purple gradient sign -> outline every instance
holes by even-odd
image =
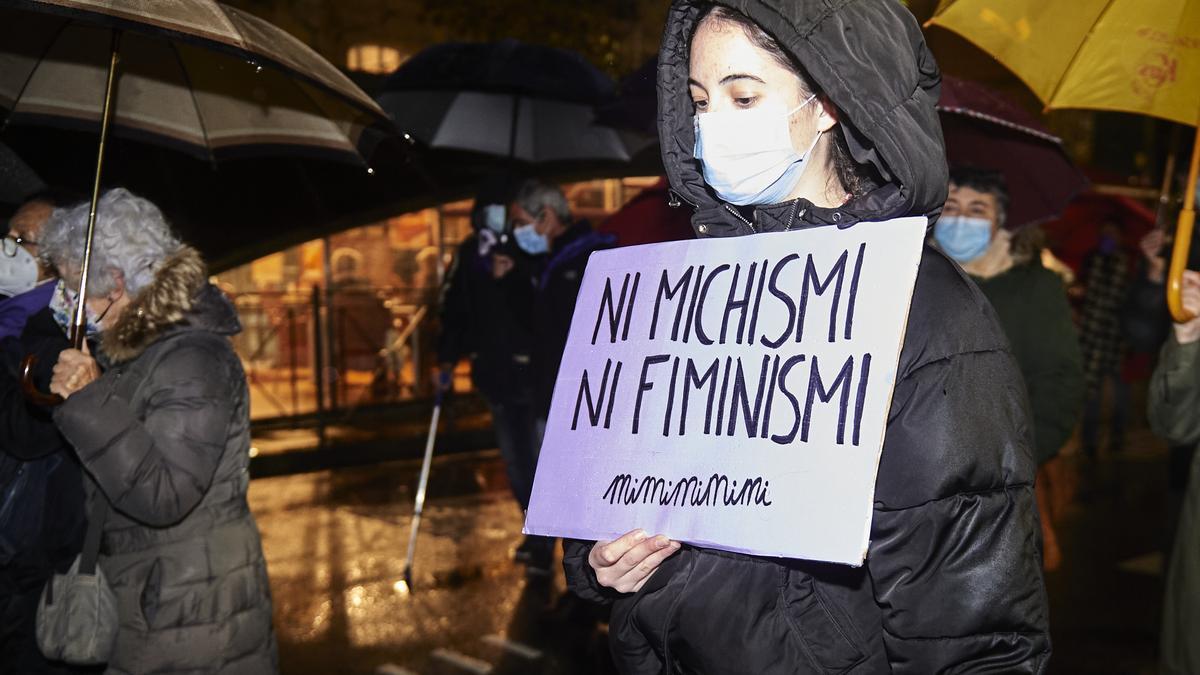
[[[525,527],[526,533],[586,539],[610,539],[637,527],[694,544],[747,553],[862,565],[869,541],[874,486],[900,351],[926,229],[925,218],[908,218],[879,223],[863,223],[844,230],[830,227],[736,238],[664,243],[599,252],[590,259],[571,325],[569,341],[558,376]]]

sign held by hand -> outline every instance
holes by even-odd
[[[525,527],[526,533],[585,539],[611,539],[637,527],[697,545],[748,553],[860,565],[865,558],[870,532],[874,486],[898,362],[926,229],[925,218],[904,219],[743,237],[665,243],[597,252],[589,260],[558,376]]]

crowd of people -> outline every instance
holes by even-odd
[[[1170,555],[1162,646],[1164,672],[1200,673],[1200,458],[1200,318],[1171,326],[1164,304],[1164,235],[1158,230],[1143,239],[1141,260],[1126,256],[1120,222],[1099,224],[1099,244],[1083,265],[1075,309],[1067,283],[1043,264],[1044,241],[1036,229],[1008,227],[1009,194],[1000,173],[947,165],[936,109],[940,74],[912,16],[898,3],[741,2],[736,9],[700,0],[673,2],[659,60],[660,127],[666,182],[652,193],[681,204],[697,235],[737,247],[737,237],[922,215],[932,223],[917,275],[878,471],[868,554],[862,567],[757,557],[689,544],[640,528],[610,541],[563,541],[563,567],[570,592],[607,612],[612,660],[623,673],[1045,672],[1052,653],[1044,573],[1062,563],[1053,523],[1058,457],[1080,423],[1084,458],[1100,456],[1102,420],[1110,421],[1104,453],[1122,451],[1129,404],[1123,354],[1162,351],[1150,383],[1150,425],[1169,442],[1179,535]],[[209,279],[200,254],[179,240],[156,205],[120,187],[100,196],[86,297],[76,298],[91,205],[73,196],[38,194],[12,215],[0,255],[0,586],[0,673],[275,672],[278,668],[269,583],[259,534],[247,502],[250,427],[245,374],[228,338],[241,329],[235,309]],[[459,362],[469,358],[474,389],[487,401],[515,503],[527,509],[560,366],[589,255],[621,244],[617,236],[574,217],[562,188],[542,180],[497,176],[480,186],[471,215],[472,233],[458,248],[440,299],[437,387],[448,390]],[[67,578],[94,563],[115,608],[114,640],[101,662],[71,664],[40,618]],[[558,541],[528,535],[513,554],[531,575],[553,575]],[[1200,273],[1186,273],[1184,307],[1200,316]],[[86,325],[73,327],[78,302],[85,306]]]
[[[1001,172],[965,166],[947,170],[934,115],[938,73],[909,15],[885,4],[822,12],[821,28],[798,32],[799,16],[775,14],[756,1],[737,11],[699,1],[674,2],[660,59],[660,122],[670,200],[691,205],[696,237],[728,237],[924,214],[934,222],[918,276],[877,482],[870,551],[864,568],[852,570],[796,561],[773,561],[693,546],[639,529],[610,542],[564,541],[564,567],[573,594],[611,609],[609,640],[621,672],[941,672],[947,669],[1043,672],[1051,655],[1043,570],[1057,570],[1063,558],[1053,525],[1065,471],[1059,455],[1079,428],[1083,458],[1093,462],[1101,455],[1102,426],[1108,423],[1104,455],[1122,452],[1131,402],[1123,365],[1131,352],[1154,352],[1167,340],[1150,401],[1156,430],[1174,443],[1172,483],[1181,503],[1197,434],[1193,401],[1171,387],[1200,392],[1190,349],[1199,328],[1167,327],[1161,229],[1145,237],[1140,265],[1121,246],[1129,237],[1117,220],[1097,224],[1098,240],[1074,283],[1044,264],[1045,237],[1037,227],[1010,227],[1006,220],[1010,197]],[[476,204],[476,235],[462,246],[445,298],[443,372],[469,351],[476,382],[489,400],[517,502],[524,508],[585,256],[558,261],[608,245],[581,229],[560,241],[566,207],[547,216],[520,200],[481,198]],[[1195,534],[1183,538],[1172,559],[1162,653],[1169,672],[1191,672],[1199,604],[1186,599],[1197,587]],[[856,60],[840,37],[868,25],[889,37],[875,59]],[[510,377],[506,386],[483,384],[496,365],[529,364],[530,378]],[[546,548],[531,558],[529,537],[516,554],[540,572]],[[1200,302],[1200,276],[1188,276],[1187,302]],[[1195,503],[1182,511],[1182,532],[1196,529]],[[515,256],[503,249],[506,236],[518,243]],[[532,406],[501,399],[515,395]]]

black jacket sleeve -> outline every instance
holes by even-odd
[[[974,286],[946,278],[956,272],[944,261],[926,255],[917,285],[876,484],[872,540],[866,563],[876,602],[881,611],[884,642],[893,673],[975,672],[1041,673],[1050,656],[1047,601],[1042,577],[1038,518],[1033,490],[1034,468],[1028,404],[1021,378],[988,303]],[[960,328],[953,333],[935,329],[946,324]]]
[[[563,546],[564,550],[563,563],[568,588],[571,592],[581,598],[594,602],[607,605],[622,594],[611,589],[606,589],[600,585],[588,561],[589,553],[596,542],[570,539],[563,539]]]
[[[52,319],[34,314],[20,339],[8,338],[0,342],[0,358],[3,362],[0,372],[0,449],[15,457],[26,460],[39,458],[64,449],[67,445],[54,424],[50,411],[34,404],[25,396],[21,383],[21,364],[26,356],[32,354],[36,359],[34,370],[34,384],[41,392],[48,392],[50,375],[59,353],[69,345]],[[49,327],[44,326],[46,320],[50,322]]]
[[[469,237],[459,247],[446,278],[440,298],[439,313],[440,332],[437,346],[439,363],[457,363],[460,358],[471,351],[471,341],[473,309],[471,299],[468,256],[474,256],[473,247],[477,245],[474,237]]]

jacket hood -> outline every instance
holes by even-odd
[[[222,335],[232,335],[240,332],[241,326],[235,309],[219,290],[208,282],[206,266],[197,250],[185,246],[167,259],[156,272],[153,281],[139,292],[114,325],[101,334],[101,348],[106,358],[114,364],[134,359],[160,338],[180,330],[203,330]]]
[[[659,129],[664,165],[674,192],[697,209],[692,222],[700,236],[727,236],[823,224],[846,226],[862,220],[876,220],[909,215],[924,215],[935,220],[946,198],[948,176],[941,128],[934,105],[939,98],[941,74],[914,17],[895,0],[694,0],[675,0],[670,10],[659,59]],[[817,208],[803,199],[757,207],[753,224],[742,218],[733,207],[722,203],[704,182],[699,161],[693,157],[695,141],[692,104],[687,85],[690,43],[698,20],[712,4],[723,4],[753,19],[802,65],[814,82],[837,108],[853,159],[874,167],[885,183],[835,209]]]

